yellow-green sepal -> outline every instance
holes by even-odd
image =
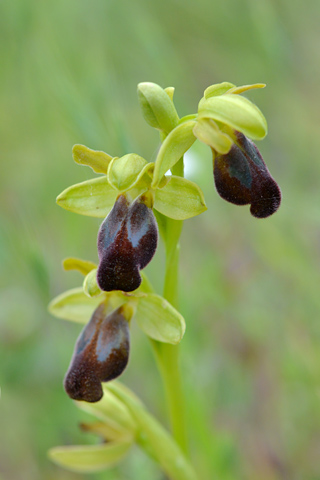
[[[77,270],[78,271],[84,275],[86,275],[92,270],[98,267],[97,266],[97,265],[93,262],[80,259],[73,257],[69,257],[63,260],[63,268],[67,271],[73,270]]]
[[[106,216],[111,210],[118,195],[118,191],[113,188],[108,181],[107,176],[93,179],[73,185],[64,190],[58,197],[56,201],[58,205],[67,210],[83,215],[102,218]]]
[[[161,213],[166,216],[176,220],[186,220],[202,213],[207,209],[203,193],[199,186],[195,183],[187,179],[173,175],[166,177],[167,181],[166,185],[162,188],[155,191],[155,199],[154,208]]]
[[[133,319],[134,318],[143,332],[151,338],[158,341],[173,344],[178,344],[184,335],[185,329],[185,322],[182,316],[169,302],[159,295],[151,293],[147,294],[142,294],[136,297],[138,301]]]
[[[107,174],[109,164],[112,159],[111,156],[102,151],[96,151],[89,148],[83,145],[77,144],[73,146],[72,153],[74,161],[79,164],[89,166],[92,168],[95,173],[100,173]]]
[[[260,109],[246,98],[236,95],[227,93],[219,96],[214,96],[209,98],[203,102],[199,109],[198,118],[210,118],[225,124],[253,139],[261,139],[265,137],[267,133],[267,122]]]
[[[56,447],[49,450],[48,455],[51,460],[60,466],[75,472],[84,473],[91,473],[96,472],[110,468],[119,463],[128,452],[133,442],[127,439],[122,439],[124,440],[112,441],[104,444],[81,446],[72,446]]]
[[[220,130],[218,126],[214,120],[210,118],[199,118],[193,130],[193,132],[198,139],[202,142],[211,147],[217,152],[221,154],[225,154],[228,153],[233,143],[232,138],[228,135]]]
[[[162,178],[169,169],[173,167],[192,145],[196,138],[193,133],[193,129],[196,123],[194,120],[189,120],[179,125],[173,130],[169,134],[165,139],[160,148],[156,161],[153,175],[152,188],[157,188]]]
[[[172,100],[167,92],[157,84],[149,82],[138,83],[138,96],[143,115],[146,121],[150,126],[168,133],[175,128],[178,123],[179,119],[178,115]]]
[[[97,275],[97,268],[91,270],[86,276],[83,283],[83,290],[85,294],[89,297],[95,297],[101,295],[102,292],[98,286],[96,277]]]
[[[57,296],[49,303],[48,308],[49,312],[54,316],[65,320],[69,320],[77,323],[86,324],[90,319],[94,311],[102,301],[101,297],[88,297],[84,292],[82,287],[69,290]]]

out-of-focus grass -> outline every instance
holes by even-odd
[[[199,145],[193,149],[191,178],[198,181],[205,193],[209,209],[200,217],[186,222],[182,242],[181,308],[189,326],[181,349],[193,457],[202,479],[319,479],[320,419],[319,354],[320,166],[318,159],[319,129],[319,2],[310,0],[307,8],[287,1],[253,0],[214,2],[210,0],[148,2],[144,0],[116,2],[111,0],[38,2],[29,0],[2,3],[0,19],[1,176],[0,273],[0,379],[1,389],[0,418],[1,429],[0,472],[6,478],[30,480],[87,478],[58,469],[46,459],[46,450],[53,445],[92,442],[96,439],[80,432],[77,426],[84,418],[63,393],[62,380],[80,327],[50,318],[45,309],[50,297],[81,283],[77,273],[62,273],[61,259],[70,255],[96,260],[96,234],[99,222],[58,209],[53,200],[67,185],[91,178],[91,170],[74,165],[71,158],[71,146],[78,142],[117,156],[132,151],[154,159],[157,136],[141,119],[135,92],[138,81],[151,81],[176,87],[175,101],[181,115],[194,111],[205,86],[225,80],[240,84],[266,81],[267,90],[249,93],[269,119],[269,137],[259,145],[269,168],[282,187],[284,201],[278,214],[261,222],[249,216],[247,207],[236,207],[223,202],[213,190],[210,153]],[[164,418],[165,410],[160,381],[151,359],[151,352],[145,339],[134,327],[131,362],[123,380],[135,390],[158,416]],[[163,478],[153,463],[135,449],[122,467],[89,478],[155,480]],[[163,276],[161,248],[148,271],[154,283],[160,288]]]

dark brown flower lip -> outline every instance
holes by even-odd
[[[103,392],[101,382],[106,382],[114,379],[121,375],[128,363],[130,346],[129,339],[129,327],[128,322],[122,313],[121,307],[107,315],[107,308],[105,304],[101,304],[95,311],[90,320],[81,333],[76,343],[74,353],[68,370],[64,380],[64,387],[67,393],[72,399],[90,402],[97,402],[102,398]]]
[[[141,285],[141,277],[139,271],[147,265],[151,260],[157,248],[158,230],[156,221],[151,207],[145,204],[143,195],[137,199],[130,205],[124,195],[120,195],[115,203],[114,207],[101,225],[98,235],[98,253],[100,261],[97,273],[97,282],[100,288],[105,291],[120,290],[127,292],[135,291]]]
[[[281,201],[281,192],[279,187],[271,175],[258,149],[254,143],[239,132],[236,132],[236,142],[227,154],[221,154],[216,156],[214,160],[214,180],[217,191],[221,197],[227,201],[237,205],[242,205],[251,204],[250,210],[251,214],[257,218],[265,218],[273,214],[279,208]]]

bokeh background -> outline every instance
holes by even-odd
[[[61,210],[54,199],[67,186],[93,177],[91,169],[73,164],[71,153],[72,144],[79,143],[119,156],[132,151],[154,161],[158,145],[158,134],[143,121],[136,95],[136,84],[142,81],[152,81],[164,86],[176,86],[175,101],[180,116],[194,112],[206,86],[226,80],[240,85],[264,81],[268,88],[246,94],[263,110],[269,125],[269,136],[258,145],[270,170],[282,188],[283,202],[280,211],[267,220],[255,220],[246,207],[237,207],[222,201],[213,188],[210,150],[196,143],[187,159],[187,176],[200,184],[206,196],[208,212],[185,223],[182,240],[181,309],[188,323],[181,358],[194,463],[203,480],[279,480],[320,480],[320,274],[320,163],[319,159],[320,5],[318,0],[308,0],[305,4],[283,0],[196,0],[118,0],[18,0],[0,3],[0,120],[1,124],[0,323],[0,474],[1,480],[83,480],[160,480],[164,478],[152,461],[136,448],[122,465],[104,474],[80,475],[62,470],[47,459],[46,452],[53,445],[93,443],[97,439],[81,432],[77,425],[87,419],[66,396],[61,385],[80,326],[52,318],[47,312],[48,301],[60,292],[81,285],[80,274],[62,271],[61,260],[70,255],[97,261],[96,234],[100,221]],[[161,383],[147,339],[133,327],[131,362],[122,380],[142,398],[154,414],[165,422],[165,407]],[[147,273],[160,292],[163,279],[163,252],[160,248]]]

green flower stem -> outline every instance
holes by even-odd
[[[173,434],[178,444],[186,454],[188,451],[188,445],[186,431],[184,407],[184,397],[182,387],[179,364],[179,346],[152,341],[159,369],[164,383]],[[180,247],[179,240],[183,225],[183,221],[179,221],[167,218],[163,230],[163,235],[165,243],[166,255],[166,267],[163,296],[177,309],[178,303],[178,280],[179,258]],[[172,173],[176,175],[183,176],[183,160],[182,157],[174,167]]]
[[[122,401],[127,407],[138,426],[139,433],[137,439],[137,443],[154,459],[159,462],[165,472],[171,480],[198,480],[197,476],[192,467],[177,444],[172,437],[162,426],[144,407],[139,400],[136,399],[122,386],[116,382],[109,384],[108,389]]]

